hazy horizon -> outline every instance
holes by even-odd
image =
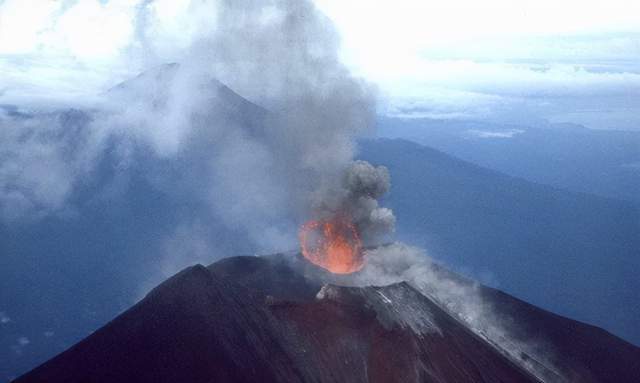
[[[492,0],[479,3],[467,0],[428,4],[418,1],[383,2],[317,0],[316,4],[335,25],[341,42],[340,58],[353,72],[378,86],[379,113],[393,116],[472,120],[488,120],[512,123],[543,121],[580,124],[594,129],[640,130],[640,54],[640,3],[620,0],[605,3],[570,1],[561,3]],[[0,3],[0,69],[5,73],[0,88],[0,104],[35,105],[39,107],[91,103],[98,95],[121,81],[168,62],[179,62],[192,43],[215,29],[216,1],[195,3],[164,0],[150,1],[128,0],[91,0],[43,3],[36,0],[5,0]],[[266,12],[263,16],[266,20],[279,14]]]

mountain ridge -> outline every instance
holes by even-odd
[[[259,381],[382,382],[394,381],[519,382],[555,381],[605,382],[631,382],[640,370],[640,365],[616,357],[625,356],[632,361],[640,361],[640,350],[611,335],[604,336],[610,342],[608,350],[614,357],[595,360],[601,366],[593,366],[581,359],[589,349],[581,349],[584,345],[568,343],[557,361],[564,372],[562,378],[550,370],[536,378],[521,363],[530,361],[526,355],[515,361],[501,353],[485,339],[446,312],[441,306],[405,282],[382,286],[347,286],[334,284],[348,279],[338,275],[333,281],[322,279],[332,276],[296,256],[280,254],[260,257],[229,257],[209,266],[195,265],[185,269],[150,291],[142,301],[73,347],[19,378],[14,382],[147,381],[214,381],[229,382]],[[566,332],[554,316],[532,306],[531,311],[547,320],[542,327],[538,324],[536,336],[543,338],[552,331]],[[522,304],[505,294],[502,303]],[[598,345],[603,340],[587,338],[587,344]],[[578,322],[564,319],[575,326],[592,331]],[[279,285],[289,279],[289,285]]]
[[[564,190],[553,186],[537,184],[459,159],[441,151],[402,139],[361,140],[359,157],[375,164],[385,164],[392,175],[391,190],[383,203],[393,209],[398,218],[397,235],[400,240],[422,246],[433,257],[474,278],[499,284],[502,290],[545,308],[563,315],[599,325],[637,344],[640,338],[637,324],[640,317],[640,302],[633,292],[638,283],[640,244],[640,209],[631,202]]]

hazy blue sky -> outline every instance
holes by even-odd
[[[342,58],[354,72],[375,82],[380,88],[381,112],[398,115],[455,118],[493,119],[529,123],[540,118],[558,122],[576,122],[595,128],[640,129],[640,18],[640,2],[632,0],[591,1],[451,0],[436,2],[417,1],[317,0],[317,4],[337,25],[343,45]],[[0,103],[12,103],[90,100],[89,96],[147,68],[169,61],[180,61],[181,54],[198,37],[215,28],[216,1],[195,2],[171,0],[144,1],[140,0],[0,0]],[[152,12],[141,18],[137,12],[143,3],[151,3]],[[279,16],[273,12],[264,14],[265,19]]]

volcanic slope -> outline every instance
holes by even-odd
[[[379,287],[349,287],[323,283],[337,279],[293,255],[278,255],[265,257],[236,257],[224,259],[207,267],[197,265],[183,270],[154,289],[139,303],[76,345],[15,381],[17,382],[295,382],[540,382],[516,361],[505,356],[496,346],[477,335],[434,302],[405,282]],[[560,340],[571,344],[572,335],[563,324],[571,323],[570,329],[583,333],[579,344],[567,347],[568,353],[562,359],[575,364],[581,352],[606,345],[612,356],[601,361],[607,365],[592,370],[571,368],[573,381],[605,381],[626,382],[639,369],[628,362],[640,362],[640,350],[598,329],[551,314],[510,297],[496,293],[514,315],[527,315],[545,326],[537,329],[541,337],[560,332]]]

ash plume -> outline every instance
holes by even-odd
[[[212,203],[215,213],[229,225],[245,229],[252,240],[265,245],[265,233],[269,233],[274,248],[291,245],[285,243],[296,230],[291,228],[312,215],[332,213],[335,208],[351,213],[359,228],[369,237],[390,231],[393,225],[393,214],[387,209],[379,208],[376,200],[388,187],[388,173],[382,168],[375,168],[362,162],[351,162],[354,155],[354,139],[368,131],[375,116],[375,89],[365,82],[352,76],[338,58],[339,39],[331,23],[310,1],[224,1],[217,2],[214,30],[195,41],[179,71],[183,71],[182,77],[202,82],[205,78],[215,78],[266,111],[255,126],[220,120],[221,113],[210,114],[206,126],[193,126],[188,133],[179,133],[178,138],[191,134],[193,142],[209,142],[212,155],[212,185],[206,189],[217,191]],[[185,116],[184,111],[198,114],[198,108],[211,108],[211,102],[191,93],[188,104],[172,102],[168,109],[177,104],[181,109],[169,114]],[[173,100],[184,100],[184,94],[170,95]],[[185,87],[177,84],[178,92]]]
[[[383,166],[375,167],[365,161],[358,160],[352,163],[345,176],[345,183],[349,192],[346,204],[351,210],[354,219],[354,223],[358,226],[365,241],[370,241],[393,231],[395,224],[395,217],[390,209],[379,206],[377,200],[389,191],[390,185],[390,176],[387,168]]]
[[[350,163],[344,172],[341,182],[340,189],[329,193],[330,199],[322,199],[314,206],[321,216],[346,213],[353,220],[364,243],[368,245],[378,244],[388,234],[394,232],[395,222],[395,216],[390,209],[379,206],[378,199],[388,192],[390,185],[390,176],[386,167],[382,166],[375,167],[366,161],[358,160]]]
[[[152,186],[175,199],[198,205],[196,216],[175,222],[175,227],[223,227],[232,234],[220,240],[235,244],[251,244],[234,250],[213,242],[210,249],[226,248],[228,252],[249,251],[267,252],[296,246],[298,224],[317,214],[330,214],[339,209],[347,210],[365,237],[373,239],[392,230],[394,218],[390,210],[378,206],[377,200],[388,188],[388,171],[354,160],[354,139],[368,132],[376,113],[376,89],[351,74],[338,57],[340,41],[331,21],[314,7],[312,1],[286,0],[221,0],[193,2],[186,8],[196,24],[189,28],[187,45],[167,50],[155,1],[142,1],[135,16],[135,36],[124,57],[148,69],[137,77],[106,90],[89,107],[77,112],[82,116],[69,137],[69,121],[48,114],[20,119],[0,114],[0,125],[12,127],[1,134],[0,155],[22,153],[0,164],[0,210],[5,220],[15,220],[21,217],[55,215],[78,209],[77,190],[98,175],[101,161],[108,155],[115,158],[118,179],[109,180],[97,198],[114,198],[126,188],[128,174],[141,164],[140,150],[151,157],[144,159],[145,176]],[[35,162],[43,158],[55,165],[54,172],[42,172]],[[199,249],[210,242],[211,233],[201,230],[203,236],[194,239]],[[16,169],[35,169],[23,173]],[[180,264],[169,259],[165,264]]]

